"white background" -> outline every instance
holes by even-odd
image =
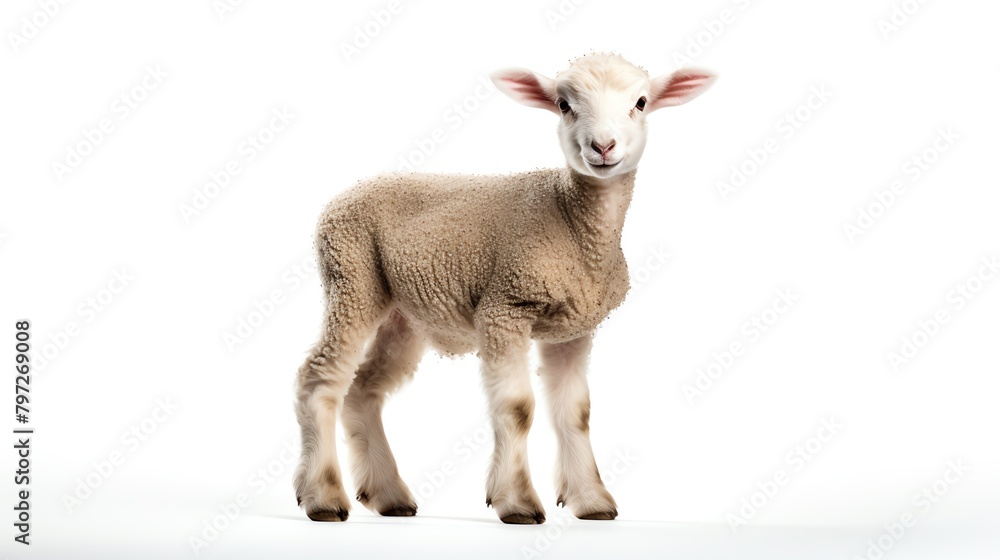
[[[996,161],[1000,84],[995,3],[933,0],[896,17],[897,31],[879,27],[904,0],[813,2],[782,0],[695,2],[405,2],[385,25],[371,22],[388,3],[248,2],[221,16],[213,2],[73,2],[46,19],[34,0],[4,2],[0,56],[0,285],[3,361],[12,363],[15,319],[30,318],[37,347],[51,345],[47,362],[33,377],[32,547],[12,543],[14,454],[5,442],[2,553],[11,558],[193,557],[192,537],[207,538],[202,557],[524,557],[865,558],[878,538],[892,545],[885,558],[979,558],[998,553],[984,528],[996,525],[1000,456],[996,442],[1000,279],[976,279],[983,257],[1000,256]],[[553,436],[542,397],[530,441],[531,472],[550,519],[541,527],[503,527],[483,502],[489,444],[476,360],[426,357],[414,381],[389,402],[384,419],[404,479],[422,499],[416,519],[381,519],[356,504],[347,524],[314,524],[296,507],[284,445],[299,445],[292,405],[294,373],[319,331],[322,293],[315,272],[290,280],[312,257],[312,231],[322,204],[363,177],[395,169],[411,156],[422,171],[493,173],[563,165],[552,114],[523,107],[480,86],[492,69],[521,65],[551,76],[590,50],[615,50],[655,75],[676,70],[680,54],[722,76],[709,93],[688,105],[655,113],[622,243],[635,279],[628,299],[600,329],[591,363],[592,434],[597,460],[622,513],[615,523],[575,522],[555,506]],[[908,363],[895,369],[889,359],[940,309],[948,316]],[[295,116],[251,162],[239,148],[283,109]],[[747,350],[689,401],[684,390],[735,341]],[[844,229],[898,179],[905,189],[853,240]],[[234,158],[242,169],[189,220],[181,211]],[[788,480],[734,532],[731,516],[780,470]],[[69,173],[53,170],[104,118],[114,127]],[[929,509],[913,498],[947,473],[951,461],[969,468]],[[281,300],[239,345],[225,341],[275,289]],[[215,537],[205,527],[243,492],[251,502]],[[89,475],[101,484],[73,509],[63,505]],[[718,184],[730,181],[734,166],[751,171],[744,185],[723,198]],[[743,324],[765,312],[774,325],[753,341]],[[809,440],[829,418],[843,427],[825,444]],[[767,313],[779,289],[797,298],[786,313]],[[909,511],[916,523],[897,539],[882,534]],[[166,73],[155,89],[137,90],[149,67]],[[121,435],[144,422],[150,434],[133,447]],[[979,291],[958,310],[953,290],[966,283]],[[124,460],[105,478],[94,469],[117,451]],[[107,302],[114,273],[123,269],[132,279]],[[151,420],[159,398],[177,407],[162,423]],[[941,129],[957,136],[945,152],[930,150]],[[746,161],[770,139],[772,152],[760,166]],[[810,461],[794,462],[786,454],[808,444]],[[438,127],[430,156],[413,155]],[[124,115],[120,95],[143,97]],[[254,473],[270,464],[277,476],[265,483]],[[917,175],[913,156],[935,160]],[[32,34],[22,18],[48,20]],[[798,127],[789,135],[786,115],[798,111]]]

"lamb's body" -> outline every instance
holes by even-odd
[[[651,80],[644,71],[611,54],[580,58],[554,81],[524,70],[510,70],[493,76],[499,88],[522,103],[550,110],[562,116],[559,133],[568,168],[501,176],[389,175],[366,181],[334,200],[321,216],[315,245],[327,303],[322,335],[298,374],[297,415],[302,430],[303,452],[295,482],[297,498],[312,520],[335,521],[347,519],[349,502],[342,483],[334,441],[336,420],[341,411],[352,452],[357,497],[365,506],[384,515],[414,515],[417,504],[400,478],[382,426],[381,411],[386,397],[413,373],[428,344],[450,355],[478,351],[496,444],[487,483],[487,501],[505,523],[542,523],[545,513],[531,484],[526,442],[534,411],[527,356],[532,340],[538,341],[542,379],[559,445],[558,500],[582,519],[615,519],[618,507],[602,483],[589,441],[590,399],[585,374],[594,329],[624,299],[629,279],[620,243],[623,220],[632,195],[636,165],[645,145],[645,112],[681,103],[695,96],[711,82],[710,74],[683,72]]]
[[[628,274],[619,243],[621,219],[631,194],[631,181],[623,181],[621,192],[601,192],[569,169],[553,169],[503,176],[476,176],[419,174],[383,176],[363,183],[331,203],[322,216],[318,236],[319,254],[324,266],[336,267],[339,256],[358,251],[358,237],[371,246],[374,272],[382,281],[393,306],[443,353],[460,354],[478,350],[480,342],[474,319],[478,310],[499,307],[530,319],[532,339],[561,343],[591,332],[623,299],[628,288]]]

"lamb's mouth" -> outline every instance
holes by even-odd
[[[595,169],[608,170],[612,169],[616,166],[621,163],[621,159],[614,162],[604,162],[595,164],[588,161],[588,165]]]
[[[587,164],[595,171],[601,172],[610,171],[617,167],[623,160],[619,160],[613,163],[590,163],[588,160]]]

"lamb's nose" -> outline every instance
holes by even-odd
[[[598,144],[595,140],[591,142],[591,147],[594,151],[598,153],[603,157],[612,149],[615,147],[616,143],[613,139],[605,145]]]

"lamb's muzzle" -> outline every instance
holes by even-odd
[[[381,412],[386,396],[412,376],[428,344],[449,355],[478,351],[496,443],[487,482],[487,501],[504,523],[542,523],[546,515],[531,482],[525,441],[535,412],[527,356],[533,339],[541,350],[541,375],[559,442],[558,503],[584,519],[615,519],[618,507],[601,481],[589,440],[590,400],[585,371],[595,328],[624,299],[628,286],[627,268],[620,244],[624,216],[631,199],[636,167],[646,143],[645,116],[659,108],[682,104],[704,91],[714,79],[710,72],[686,70],[653,79],[618,55],[594,54],[579,58],[553,80],[523,69],[502,70],[491,76],[499,89],[517,101],[560,115],[559,137],[567,167],[501,176],[474,176],[415,174],[382,176],[363,182],[331,202],[321,215],[316,238],[319,267],[327,295],[322,335],[298,373],[297,414],[302,433],[302,459],[295,477],[296,496],[310,518],[319,521],[345,521],[351,504],[343,487],[334,440],[336,416],[341,413],[351,450],[357,498],[367,507],[383,515],[414,516],[418,505],[400,476],[382,426]]]

